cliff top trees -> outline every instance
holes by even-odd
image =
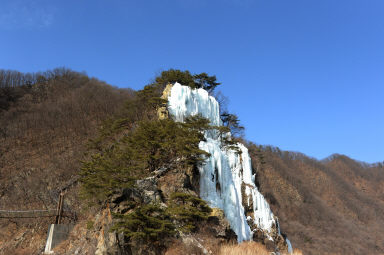
[[[180,84],[188,86],[194,89],[200,88],[204,89],[211,93],[217,86],[221,84],[216,81],[216,76],[210,76],[206,73],[192,74],[188,71],[183,71],[175,69],[170,69],[162,72],[160,76],[156,77],[155,82],[162,87],[166,86],[167,84],[172,83],[172,84],[176,82],[180,83]]]
[[[224,126],[229,128],[233,136],[240,136],[243,134],[244,128],[244,127],[240,125],[240,120],[239,120],[237,115],[235,114],[231,114],[227,112],[223,112],[220,116]]]

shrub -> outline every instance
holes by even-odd
[[[197,227],[196,223],[203,220],[207,220],[209,215],[212,211],[212,210],[205,201],[195,196],[189,194],[183,193],[173,193],[170,198],[169,204],[168,211],[179,223],[179,230],[183,232],[187,232],[196,231]]]
[[[118,221],[111,230],[124,233],[125,236],[131,239],[140,239],[146,241],[157,241],[175,234],[175,230],[174,226],[171,221],[170,215],[163,209],[159,205],[150,204],[146,205],[142,205],[135,208],[133,212],[125,215],[119,214],[114,214]]]
[[[94,221],[91,220],[87,221],[86,227],[88,231],[89,230],[93,229],[94,225]]]

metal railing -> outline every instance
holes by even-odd
[[[57,210],[55,209],[50,209],[46,210],[0,210],[0,218],[30,218],[43,217],[47,217],[56,216],[57,214]]]
[[[78,182],[78,177],[76,177],[68,183],[62,188],[60,190],[58,202],[57,209],[34,210],[0,210],[0,218],[27,218],[50,217],[55,217],[55,223],[59,225],[63,217],[69,217],[67,218],[77,219],[76,213],[69,211],[63,211],[64,203],[64,196],[68,189]]]
[[[76,213],[69,211],[65,211],[63,210],[64,198],[64,192],[60,193],[57,209],[34,210],[0,210],[0,218],[29,218],[50,217],[56,217],[55,220],[55,224],[60,224],[63,217],[72,218],[72,219],[76,219]]]

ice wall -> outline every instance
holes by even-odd
[[[205,132],[205,141],[200,142],[199,147],[212,155],[207,159],[204,165],[200,167],[200,194],[201,198],[208,202],[211,207],[216,207],[222,209],[232,228],[238,237],[238,242],[252,239],[253,231],[250,227],[249,223],[269,232],[272,226],[275,222],[274,217],[267,202],[257,188],[254,182],[255,177],[252,173],[251,160],[246,147],[239,143],[237,144],[238,150],[226,148],[222,143],[216,131]],[[203,89],[194,89],[175,83],[168,98],[168,110],[171,117],[178,121],[184,121],[186,117],[199,114],[204,117],[210,120],[211,124],[217,126],[222,125],[220,115],[218,102]],[[245,212],[245,208],[248,208],[248,213]],[[246,214],[254,216],[246,216]]]

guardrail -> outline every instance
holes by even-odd
[[[57,210],[55,209],[51,209],[49,210],[28,210],[24,211],[16,210],[0,210],[0,218],[26,218],[43,217],[47,217],[56,216],[57,212]]]
[[[28,218],[49,217],[56,217],[58,216],[57,211],[56,209],[50,209],[46,210],[22,210],[24,211],[18,210],[0,210],[0,218]],[[63,217],[73,217],[73,215],[71,212],[63,211],[60,216]]]
[[[59,200],[58,202],[57,209],[34,210],[0,210],[0,218],[28,218],[49,217],[56,217],[55,220],[55,224],[60,224],[63,217],[67,217],[75,219],[77,218],[75,214],[69,211],[65,211],[63,210],[64,200],[64,196],[65,192],[61,192],[59,196]]]
[[[50,217],[56,217],[55,224],[61,224],[62,217],[66,217],[75,219],[77,218],[76,213],[69,211],[63,211],[64,203],[64,196],[68,189],[78,182],[78,177],[76,177],[73,179],[63,187],[60,190],[59,198],[58,200],[57,209],[34,210],[0,210],[0,218],[27,218]]]

